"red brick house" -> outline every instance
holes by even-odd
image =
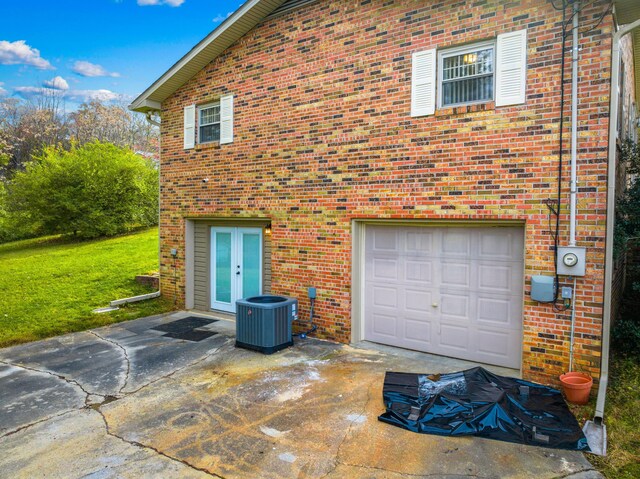
[[[268,292],[299,297],[303,319],[308,313],[307,286],[317,287],[316,318],[319,336],[345,342],[365,340],[519,369],[525,378],[550,382],[569,368],[570,334],[574,310],[575,342],[572,368],[599,376],[605,293],[605,249],[608,191],[607,183],[612,35],[618,23],[629,23],[639,17],[635,1],[616,1],[616,18],[607,1],[584,2],[577,15],[560,0],[476,0],[449,2],[430,0],[249,0],[132,103],[132,110],[161,115],[161,290],[187,309],[233,313],[235,299]],[[624,72],[615,90],[623,105],[620,117],[627,135],[636,133],[636,92],[640,36],[631,35],[622,40]],[[572,28],[574,16],[578,24],[575,229],[570,220],[570,182],[572,83]],[[532,276],[559,278],[559,286],[572,288],[570,299],[547,303],[531,298]],[[563,142],[563,161],[559,194],[562,27],[566,28]],[[575,247],[561,267],[556,277],[555,234],[559,246]]]

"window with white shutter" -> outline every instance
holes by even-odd
[[[233,95],[228,95],[220,97],[220,144],[224,144],[233,142],[233,123],[234,119],[233,102]]]
[[[494,100],[496,107],[526,103],[527,39],[526,29],[498,35],[496,41],[488,41],[440,50],[436,53],[435,49],[414,53],[412,59],[411,102],[411,116],[431,115],[435,113],[437,92],[438,107],[448,107],[487,102]]]
[[[496,91],[495,102],[497,107],[525,103],[526,99],[527,41],[527,35],[526,30],[512,32],[498,35],[497,40],[496,65]]]
[[[194,148],[195,144],[195,105],[191,105],[184,108],[184,126],[183,130],[184,142],[184,148],[189,149]]]
[[[436,49],[413,53],[412,58],[412,83],[411,116],[418,116],[431,115],[435,113],[436,72]]]

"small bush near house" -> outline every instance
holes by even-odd
[[[151,161],[138,156],[130,150],[106,143],[94,142],[66,151],[52,147],[47,147],[41,157],[29,163],[24,171],[16,173],[6,187],[6,214],[10,218],[20,218],[22,226],[43,235],[52,234],[72,234],[81,238],[91,238],[116,235],[130,230],[134,227],[156,225],[158,216],[158,172]]]

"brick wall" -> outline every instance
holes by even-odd
[[[302,316],[306,315],[306,285],[318,286],[316,312],[321,336],[346,342],[350,341],[351,277],[351,220],[360,218],[525,220],[526,224],[526,292],[531,274],[553,272],[553,255],[546,200],[555,198],[557,185],[561,15],[546,1],[411,1],[321,1],[268,20],[256,27],[163,103],[161,171],[161,269],[163,294],[173,295],[171,248],[179,248],[178,271],[183,271],[184,217],[272,217],[272,291],[302,298]],[[599,28],[582,36],[580,70],[578,244],[588,248],[587,276],[578,280],[576,310],[576,368],[598,375],[602,305],[606,195],[607,145],[611,19],[607,17]],[[411,53],[430,48],[440,48],[494,38],[497,33],[528,29],[528,58],[527,101],[524,105],[496,108],[493,103],[437,111],[435,116],[410,118]],[[548,382],[568,368],[569,315],[529,300],[525,294],[524,317],[523,376]],[[235,94],[235,137],[232,145],[205,145],[183,150],[183,106],[210,102],[227,93]],[[561,244],[567,244],[568,158],[567,152],[562,197]],[[582,13],[581,21],[594,21],[606,7],[606,2],[597,2]],[[184,276],[178,275],[178,297],[184,299]],[[566,147],[569,152],[569,106],[567,102]]]

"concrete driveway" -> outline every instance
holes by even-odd
[[[600,477],[581,453],[523,446],[476,438],[450,438],[416,434],[379,422],[376,417],[384,411],[381,392],[385,371],[449,372],[472,367],[473,363],[381,347],[359,348],[315,340],[298,340],[295,346],[270,356],[234,348],[234,323],[184,320],[188,313],[175,314],[143,319],[0,350],[0,476],[13,478],[210,477],[239,478],[516,478],[525,477],[582,479]],[[499,368],[490,368],[500,374],[513,372]]]

